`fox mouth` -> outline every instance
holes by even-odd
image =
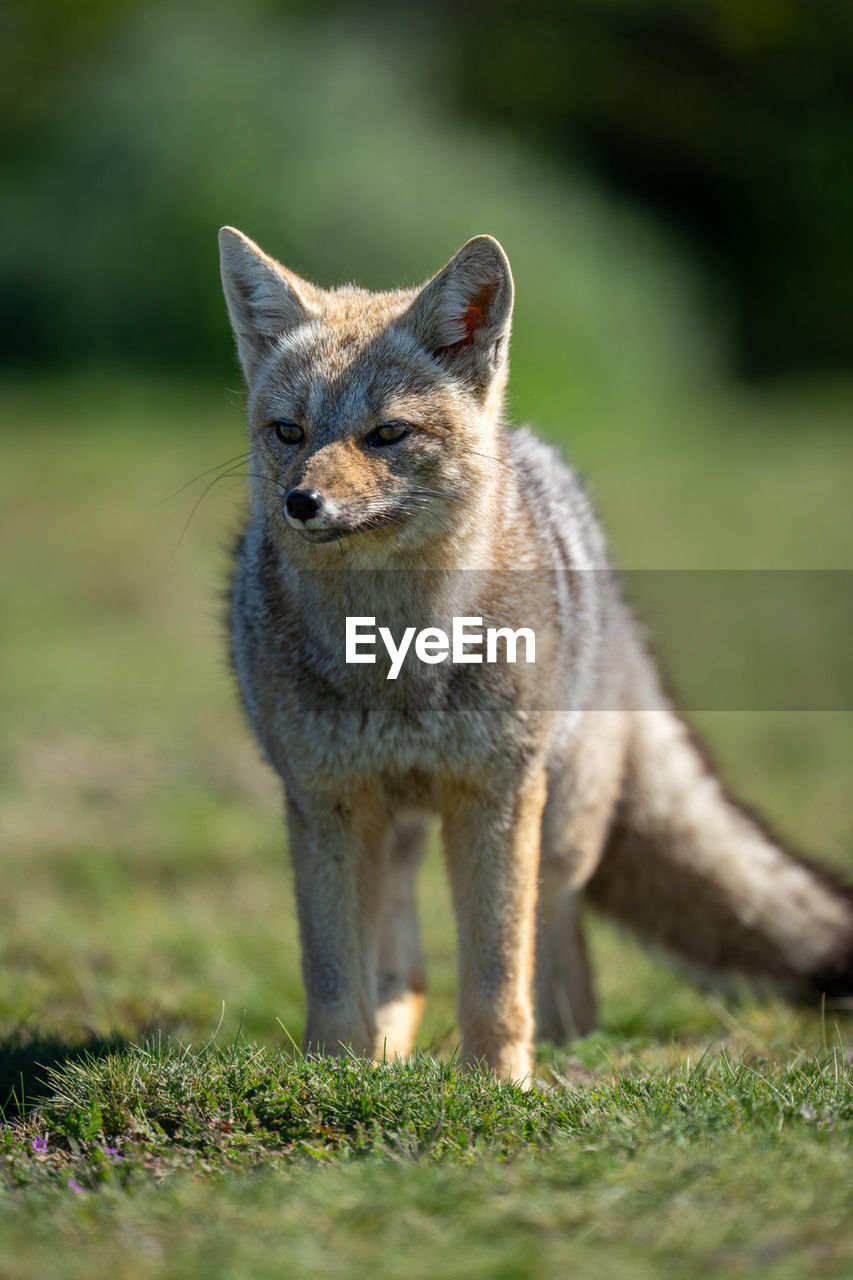
[[[374,515],[355,525],[318,528],[301,527],[291,521],[287,522],[304,540],[314,543],[326,543],[340,540],[361,533],[374,531],[398,520],[402,513],[397,510]]]
[[[336,541],[351,535],[355,530],[340,528],[312,529],[291,526],[304,540],[314,543],[324,543]]]

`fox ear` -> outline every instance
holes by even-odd
[[[421,288],[404,317],[421,342],[456,375],[483,393],[504,361],[509,334],[514,290],[509,262],[500,244],[491,236],[483,235],[469,240],[442,270]]]
[[[250,239],[234,228],[225,226],[219,232],[222,281],[229,315],[237,343],[238,353],[246,378],[250,381],[274,339],[294,327],[312,318],[312,313],[303,294],[311,287],[266,254]]]

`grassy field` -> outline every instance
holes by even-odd
[[[744,994],[705,995],[600,920],[593,926],[603,1030],[566,1050],[540,1049],[542,1091],[531,1097],[455,1071],[454,937],[438,852],[433,849],[421,883],[430,998],[417,1062],[384,1068],[304,1062],[293,1051],[303,1020],[297,944],[277,788],[246,735],[225,661],[219,599],[243,491],[239,476],[214,485],[195,508],[211,477],[169,494],[242,449],[240,392],[115,376],[8,384],[0,393],[4,431],[0,491],[4,527],[0,749],[0,1098],[7,1116],[0,1138],[0,1276],[309,1275],[314,1274],[553,1276],[560,1267],[594,1275],[849,1275],[853,1262],[851,1231],[849,1017],[842,1009],[797,1011]],[[601,392],[593,413],[560,399],[557,352],[519,361],[513,403],[567,447],[590,477],[620,564],[632,568],[852,568],[850,386],[815,384],[752,392],[721,388]],[[696,716],[731,782],[799,844],[838,869],[853,870],[853,715],[848,711],[715,711]],[[659,648],[676,655],[679,635],[660,635]]]

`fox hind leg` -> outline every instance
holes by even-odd
[[[537,1033],[541,1039],[557,1043],[588,1034],[597,1025],[597,1004],[581,914],[581,902],[578,894],[569,889],[554,895],[540,906],[537,934],[536,982]]]
[[[537,1028],[538,1037],[559,1044],[592,1031],[597,1023],[596,999],[582,920],[581,890],[600,862],[618,800],[623,776],[627,723],[622,712],[608,710],[589,712],[574,741],[569,758],[554,761],[550,771],[548,801],[543,819],[535,972]]]

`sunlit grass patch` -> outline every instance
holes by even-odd
[[[723,1051],[659,1071],[627,1058],[618,1072],[588,1070],[582,1075],[554,1070],[532,1090],[492,1080],[486,1072],[421,1054],[409,1062],[370,1063],[352,1056],[322,1060],[291,1049],[272,1051],[256,1045],[190,1047],[160,1040],[139,1046],[71,1056],[46,1070],[47,1096],[4,1132],[6,1185],[19,1186],[70,1179],[90,1189],[104,1181],[193,1169],[202,1173],[240,1169],[266,1163],[382,1157],[430,1163],[512,1158],[549,1153],[569,1141],[616,1159],[651,1145],[706,1143],[721,1134],[761,1133],[777,1142],[789,1130],[818,1140],[848,1141],[853,1129],[853,1077],[840,1051],[784,1062],[731,1057]]]

